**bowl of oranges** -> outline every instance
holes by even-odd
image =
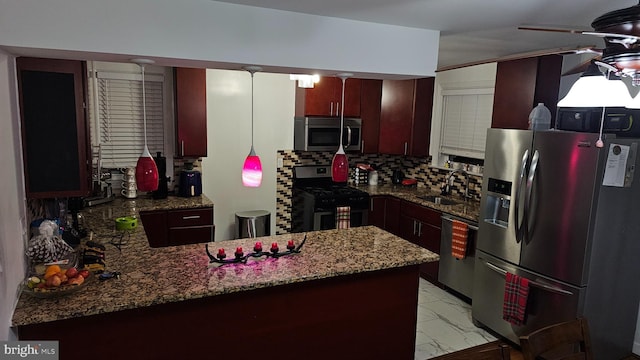
[[[92,273],[87,270],[82,270],[73,266],[65,267],[63,265],[53,264],[45,267],[44,273],[38,274],[33,274],[24,281],[24,291],[29,295],[39,298],[45,298],[62,296],[72,293],[85,287],[92,280]]]

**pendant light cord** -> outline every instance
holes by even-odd
[[[253,150],[254,138],[254,72],[251,72],[251,146]]]
[[[145,81],[145,70],[144,72],[145,67],[143,63],[139,66],[141,67],[142,83],[142,93],[143,115],[144,138],[145,150],[147,147],[147,138],[146,117],[146,102]]]
[[[345,87],[346,77],[342,77],[342,89],[341,102],[342,106],[341,111],[341,117],[340,138],[340,145],[342,148],[343,139],[344,119],[344,111],[345,105],[344,101],[345,97]]]

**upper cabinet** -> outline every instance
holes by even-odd
[[[176,133],[177,147],[176,152],[178,156],[187,157],[207,157],[207,128],[206,79],[206,69],[184,68],[175,68],[175,95],[176,117]]]
[[[434,78],[424,78],[411,80],[384,80],[382,86],[378,153],[417,156],[428,156],[431,125],[431,117],[433,102]]]
[[[322,77],[320,81],[315,84],[314,88],[300,88],[296,87],[296,103],[295,116],[341,116],[342,107],[344,106],[344,117],[360,117],[361,109],[360,97],[361,95],[361,80],[352,78],[346,79],[345,85],[344,104],[342,104],[342,79],[335,77]]]
[[[528,117],[532,109],[539,103],[544,103],[546,107],[550,109],[552,116],[552,127],[554,126],[557,106],[562,65],[562,55],[548,55],[544,56],[499,62],[498,61],[494,97],[493,114],[491,128],[528,129]]]
[[[381,97],[382,95],[382,80],[377,80],[363,79],[361,82],[361,105],[362,135],[362,153],[366,154],[377,153],[379,148],[380,126]]]
[[[86,91],[86,64],[81,61],[59,60],[20,57],[16,59],[22,129],[23,156],[25,175],[25,189],[27,198],[83,197],[89,195],[90,181],[90,167],[85,105]]]

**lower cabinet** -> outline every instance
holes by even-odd
[[[140,212],[140,216],[150,245],[152,247],[159,247],[181,245],[214,241],[213,208],[198,208],[194,209],[169,210]]]
[[[435,253],[440,254],[441,226],[441,212],[406,201],[401,201],[400,208],[400,218],[399,220],[400,236],[409,241],[415,244],[425,248]],[[438,272],[439,262],[421,263],[420,270],[420,276],[435,284],[438,284]]]
[[[400,210],[400,199],[390,196],[373,196],[370,198],[369,221],[369,225],[373,225],[390,232],[396,235],[400,236],[399,218]]]

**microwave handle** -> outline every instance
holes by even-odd
[[[351,128],[350,126],[346,126],[347,130],[347,136],[348,138],[346,146],[344,147],[345,149],[351,146],[351,139],[352,133]]]

